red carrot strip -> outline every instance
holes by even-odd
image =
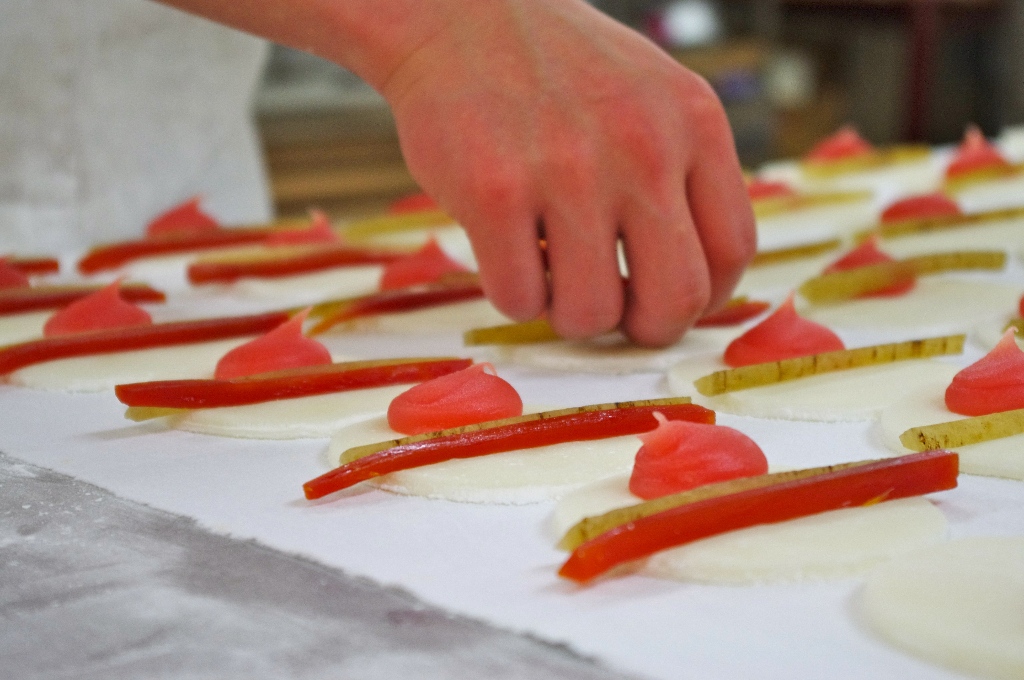
[[[337,311],[325,316],[311,329],[310,334],[319,334],[340,323],[361,317],[387,313],[410,311],[460,302],[484,297],[483,288],[476,282],[450,284],[448,283],[419,286],[412,288],[391,290],[359,297],[339,303]]]
[[[316,499],[373,478],[396,471],[429,465],[453,459],[474,457],[514,450],[539,447],[571,441],[594,440],[649,431],[657,427],[653,412],[660,412],[670,420],[686,420],[714,424],[715,412],[693,404],[678,403],[635,406],[615,406],[544,418],[519,417],[511,422],[501,421],[443,431],[436,436],[415,436],[406,440],[396,440],[396,445],[345,464],[304,484],[306,499]]]
[[[121,402],[129,406],[191,409],[235,406],[374,387],[422,382],[463,369],[472,364],[472,360],[452,358],[358,367],[367,362],[350,362],[288,370],[227,380],[171,380],[124,384],[115,386],[115,394]]]
[[[40,275],[56,273],[60,272],[60,262],[55,258],[43,257],[45,258],[12,258],[7,260],[8,264],[18,269],[27,275]]]
[[[761,524],[775,523],[836,509],[860,506],[954,488],[957,484],[958,458],[957,453],[945,451],[928,451],[874,462],[795,480],[685,504],[656,514],[636,519],[597,536],[576,548],[558,572],[560,576],[579,582],[586,582],[621,564],[646,557],[656,552],[722,533]]]
[[[261,243],[274,231],[270,228],[228,228],[177,236],[171,235],[153,238],[120,242],[95,248],[79,261],[78,268],[81,273],[88,274],[120,267],[132,261],[149,257],[214,249],[237,245]]]
[[[703,316],[695,322],[694,327],[700,328],[728,326],[740,324],[761,314],[770,307],[770,303],[765,301],[744,301],[730,304],[719,310]]]
[[[287,320],[290,315],[286,312],[272,312],[258,315],[218,318],[157,324],[60,336],[30,341],[5,347],[0,350],[0,376],[30,365],[60,359],[174,345],[204,342],[265,333]]]
[[[104,286],[93,286],[41,286],[29,288],[9,289],[0,291],[0,316],[39,310],[57,309],[100,290]],[[144,284],[124,284],[120,289],[122,299],[132,302],[164,302],[166,298],[165,294]]]
[[[189,280],[193,284],[216,283],[228,283],[244,277],[253,278],[274,278],[314,272],[338,267],[374,264],[385,264],[407,255],[406,253],[360,248],[344,245],[331,246],[319,246],[297,254],[232,261],[200,261],[190,264],[187,271]]]

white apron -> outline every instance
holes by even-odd
[[[146,0],[0,0],[0,252],[48,252],[140,235],[146,220],[170,205],[199,193],[210,212],[227,223],[268,220],[271,212],[259,146],[251,118],[250,102],[266,56],[266,42]]]

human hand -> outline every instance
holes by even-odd
[[[716,96],[707,84],[641,36],[578,0],[508,0],[501,2],[447,0],[434,4],[430,33],[379,86],[393,108],[406,160],[415,179],[466,229],[478,258],[484,290],[501,312],[523,321],[546,313],[555,329],[567,339],[591,336],[620,326],[635,342],[656,347],[676,341],[700,315],[725,303],[755,248],[754,224],[727,120]],[[622,239],[629,270],[628,284],[623,288],[615,247]],[[538,235],[548,242],[545,254],[538,245]]]

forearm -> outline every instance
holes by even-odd
[[[310,52],[348,68],[379,90],[383,89],[390,76],[416,49],[444,27],[457,3],[439,0],[261,0],[257,3],[228,0],[157,0],[163,3],[294,48]]]

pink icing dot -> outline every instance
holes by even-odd
[[[311,309],[306,309],[268,333],[231,350],[220,359],[215,369],[215,379],[230,379],[256,374],[332,363],[331,355],[325,346],[318,341],[305,336],[302,331],[302,326]]]
[[[50,337],[92,331],[146,325],[153,323],[150,314],[137,305],[127,301],[120,296],[120,279],[92,294],[71,303],[51,316],[44,326],[44,337]]]
[[[805,319],[798,315],[791,295],[775,312],[731,342],[726,349],[723,358],[724,362],[731,367],[736,367],[785,359],[844,349],[844,344],[838,336],[825,326]]]

